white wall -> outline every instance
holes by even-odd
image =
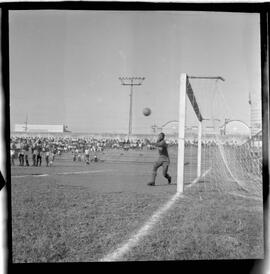
[[[64,132],[64,125],[47,125],[29,124],[15,124],[14,131],[17,132],[60,132],[58,133]]]

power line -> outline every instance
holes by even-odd
[[[122,85],[125,86],[130,86],[130,102],[129,119],[129,127],[128,136],[132,135],[132,116],[133,98],[133,87],[136,86],[141,86],[143,81],[145,80],[145,77],[119,77],[119,79]]]

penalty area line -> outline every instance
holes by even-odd
[[[56,175],[66,175],[85,174],[96,173],[109,172],[113,170],[109,170],[107,169],[105,170],[98,170],[84,171],[68,172],[57,173],[51,174],[34,174],[18,175],[13,175],[10,177],[14,178],[18,178],[31,177],[44,177]]]
[[[65,175],[80,174],[86,174],[93,173],[108,172],[113,170],[106,169],[102,169],[104,170],[99,170],[83,171],[67,172],[57,173],[54,175]]]
[[[16,178],[32,177],[30,176],[34,177],[45,177],[50,175],[48,174],[28,174],[26,175],[13,175],[10,177]]]

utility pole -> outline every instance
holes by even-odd
[[[28,126],[27,128],[28,122],[28,114],[26,114],[26,118],[25,125],[24,130],[25,128],[25,132],[27,132]]]
[[[226,135],[226,127],[227,125],[231,120],[227,118],[225,118],[224,127],[224,135]]]
[[[141,86],[143,81],[145,80],[145,77],[119,77],[119,81],[120,80],[122,85],[126,86],[130,86],[130,101],[129,118],[129,125],[128,136],[131,136],[132,134],[132,115],[133,97],[133,87],[136,86]]]
[[[250,137],[252,137],[253,131],[253,102],[251,97],[251,93],[249,91],[249,98],[248,102],[250,107]]]

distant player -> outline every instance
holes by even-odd
[[[39,140],[36,146],[37,150],[36,165],[37,166],[41,166],[42,162],[42,147],[41,140]]]
[[[98,162],[99,160],[97,156],[98,155],[94,155],[94,158],[90,160],[92,161],[90,162]]]
[[[160,133],[158,136],[157,142],[154,145],[158,148],[159,156],[158,160],[154,163],[152,173],[152,178],[148,185],[153,186],[155,185],[155,181],[157,174],[157,172],[158,168],[162,166],[163,168],[163,176],[167,179],[169,184],[171,183],[171,177],[168,173],[168,170],[170,162],[169,156],[167,148],[167,144],[164,139],[165,139],[165,135],[164,133]]]
[[[90,151],[88,147],[86,148],[84,154],[85,152],[85,160],[86,164],[88,164],[89,166],[90,160]]]
[[[10,150],[11,164],[12,165],[14,166],[15,164],[15,160],[14,162],[15,156],[15,149],[11,148]]]
[[[49,151],[49,159],[48,157],[49,162],[49,166],[50,168],[53,164],[54,159],[54,155],[53,151]]]
[[[49,147],[46,147],[45,158],[47,168],[48,166],[49,168],[49,161],[50,151]]]
[[[29,166],[30,148],[29,142],[30,141],[26,140],[23,146],[24,148],[25,153],[24,154],[24,159],[27,167],[28,166]]]

